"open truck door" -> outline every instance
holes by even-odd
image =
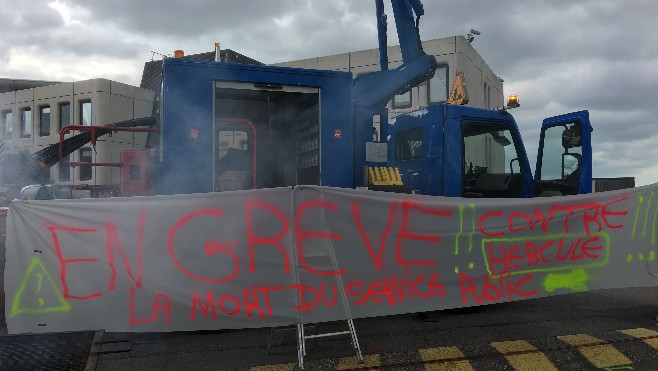
[[[592,193],[592,168],[591,127],[588,111],[580,111],[544,119],[542,124],[535,176],[535,195],[542,196],[569,195]]]

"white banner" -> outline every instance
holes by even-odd
[[[71,331],[103,329],[107,331],[167,331],[264,327],[435,310],[496,303],[595,289],[655,285],[658,200],[655,186],[579,196],[526,199],[488,199],[450,198],[319,187],[301,187],[187,195],[99,199],[13,202],[9,211],[5,279],[7,325],[10,333]]]

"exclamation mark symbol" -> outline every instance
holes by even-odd
[[[41,273],[37,273],[38,282],[37,291],[37,295],[39,295],[42,288],[42,284],[43,274]],[[44,299],[40,297],[38,298],[39,306],[42,307],[45,305]]]

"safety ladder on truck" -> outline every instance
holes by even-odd
[[[299,322],[297,325],[297,332],[298,344],[297,348],[299,369],[304,369],[304,357],[306,354],[306,340],[313,339],[347,335],[351,335],[351,342],[355,351],[359,363],[363,363],[364,359],[361,351],[352,317],[344,287],[341,275],[336,275],[336,280],[341,299],[343,304],[348,330],[335,332],[323,333],[318,333],[307,335],[304,328],[305,325],[303,317],[303,312],[299,310]],[[305,259],[323,260],[326,262],[327,255],[331,258],[331,267],[334,271],[338,271],[338,264],[334,253],[333,248],[328,248],[326,254],[311,255],[309,256],[305,255]],[[295,276],[296,284],[300,285],[299,271],[295,263]],[[295,256],[295,261],[299,261],[296,254],[296,249],[293,249]],[[297,299],[301,301],[301,296]]]

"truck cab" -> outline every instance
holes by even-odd
[[[433,195],[474,198],[524,198],[540,196],[578,194],[591,192],[591,163],[590,126],[587,112],[583,111],[544,120],[541,133],[536,175],[533,177],[524,145],[516,123],[512,115],[507,110],[488,110],[456,105],[440,104],[390,119],[388,125],[388,152],[389,166],[398,168],[404,184],[410,186],[415,193]]]

